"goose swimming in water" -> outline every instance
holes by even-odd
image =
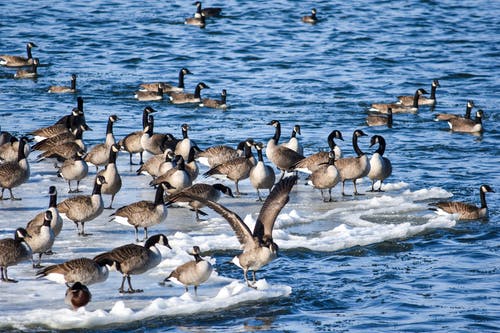
[[[163,92],[165,93],[178,92],[183,92],[185,87],[184,84],[184,76],[193,73],[186,68],[182,68],[179,72],[178,79],[178,84],[177,86],[170,84],[166,82],[162,82],[144,83],[140,85],[140,88],[149,91],[157,92],[158,86],[159,84],[163,84]]]
[[[456,201],[446,202],[440,202],[429,204],[438,208],[431,208],[431,210],[435,210],[439,212],[439,213],[456,214],[458,215],[458,220],[471,220],[478,219],[488,216],[488,211],[485,193],[490,192],[496,192],[488,185],[481,185],[480,190],[480,200],[482,206],[478,207],[472,204],[461,202]]]
[[[29,66],[33,64],[33,59],[31,49],[38,46],[32,42],[28,42],[26,45],[27,57],[11,55],[0,55],[0,65],[8,67],[18,67]]]

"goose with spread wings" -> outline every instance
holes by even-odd
[[[233,259],[233,263],[243,269],[244,273],[244,278],[248,286],[255,287],[256,277],[255,272],[276,258],[278,251],[278,246],[273,240],[272,233],[275,221],[281,210],[289,200],[289,193],[297,180],[297,176],[291,176],[284,179],[277,183],[265,201],[259,213],[253,232],[249,228],[237,214],[222,205],[212,201],[186,193],[189,198],[199,201],[211,208],[227,220],[234,231],[243,248],[243,252]],[[253,274],[253,284],[249,282],[247,274],[250,269]]]

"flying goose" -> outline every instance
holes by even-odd
[[[111,199],[109,207],[105,207],[105,209],[112,209],[112,204],[114,200],[115,195],[119,192],[122,186],[122,181],[120,175],[116,166],[116,160],[118,151],[119,152],[120,148],[117,144],[113,144],[109,149],[109,157],[108,162],[104,170],[102,170],[97,174],[103,177],[107,180],[102,186],[102,194],[111,194]]]
[[[105,140],[105,142],[96,145],[92,147],[85,157],[85,161],[94,165],[97,171],[99,166],[103,166],[107,164],[110,156],[110,149],[116,142],[115,138],[113,134],[113,127],[114,123],[121,119],[116,115],[112,115],[108,117],[108,119]]]
[[[61,217],[57,208],[57,191],[55,186],[49,186],[49,207],[46,209],[52,213],[52,217],[50,221],[50,227],[53,232],[56,238],[62,230],[63,222]],[[31,236],[30,230],[34,230],[41,227],[43,225],[45,217],[45,211],[41,212],[28,222],[26,229]]]
[[[205,28],[206,24],[206,20],[205,15],[202,14],[198,17],[189,17],[185,19],[184,24],[189,25],[197,26],[201,28]]]
[[[315,189],[320,189],[322,198],[324,202],[332,202],[331,192],[332,188],[336,186],[340,180],[340,176],[338,170],[335,165],[335,153],[332,149],[329,153],[329,159],[327,163],[321,163],[319,166],[308,178],[309,179],[308,184],[312,185]],[[328,188],[328,200],[324,195],[324,190]]]
[[[472,204],[461,202],[456,201],[446,202],[440,202],[429,204],[438,208],[432,208],[430,209],[435,210],[440,213],[457,214],[458,216],[458,220],[471,220],[478,219],[488,216],[488,211],[485,193],[488,192],[496,192],[488,185],[480,185],[480,197],[481,205],[482,206],[478,207]]]
[[[41,268],[41,258],[43,254],[51,250],[53,244],[55,239],[55,234],[51,227],[51,222],[53,218],[51,210],[46,210],[44,214],[44,219],[42,225],[29,224],[26,229],[28,233],[31,237],[26,239],[26,243],[31,247],[32,253],[32,262],[33,268]],[[35,252],[39,254],[38,262],[35,264],[34,256]]]
[[[69,188],[68,193],[77,193],[81,192],[79,189],[79,184],[81,180],[87,176],[88,172],[88,167],[87,163],[83,158],[86,153],[82,150],[76,152],[75,157],[70,159],[66,159],[63,163],[58,169],[57,175],[68,181],[68,186]],[[76,189],[72,190],[71,185],[71,181],[76,181],[77,183]]]
[[[194,93],[176,92],[171,93],[170,96],[170,100],[172,104],[200,103],[201,101],[201,90],[211,88],[208,86],[203,82],[200,82],[196,85]]]
[[[449,114],[441,113],[436,115],[435,120],[438,121],[448,121],[451,119],[460,118],[467,119],[471,119],[471,114],[472,108],[476,107],[475,106],[473,101],[472,100],[468,100],[466,105],[466,109],[465,114],[463,117],[459,115],[455,114]]]
[[[200,107],[216,108],[221,109],[225,109],[227,108],[227,104],[226,100],[227,96],[227,92],[226,89],[222,89],[221,96],[220,100],[207,98],[203,98]]]
[[[79,282],[77,282],[70,286],[69,286],[65,293],[65,303],[71,306],[71,308],[76,311],[81,307],[86,305],[90,302],[92,297],[88,287]]]
[[[303,159],[298,161],[294,166],[294,170],[310,174],[316,170],[322,163],[328,163],[329,159],[329,151],[322,151],[309,156],[308,156]],[[335,144],[334,139],[344,140],[340,131],[334,130],[327,136],[327,141],[330,151],[334,150],[336,158],[342,158],[342,153],[340,147]]]
[[[300,125],[295,125],[292,131],[292,133],[289,141],[287,142],[282,143],[281,145],[286,147],[296,152],[301,155],[303,155],[303,148],[298,139],[296,136],[297,134],[301,135]]]
[[[353,195],[359,195],[356,185],[356,180],[368,175],[370,168],[370,163],[366,154],[362,152],[358,145],[358,137],[367,136],[362,130],[355,130],[353,133],[352,142],[353,148],[357,155],[356,157],[350,157],[338,159],[335,164],[339,172],[342,183],[342,195],[345,195],[344,188],[346,180],[352,180],[353,182],[354,190]]]
[[[194,260],[183,264],[170,273],[169,276],[164,279],[162,284],[172,279],[179,282],[185,286],[185,291],[187,294],[189,284],[194,286],[195,295],[197,295],[197,289],[199,285],[208,280],[213,270],[211,263],[203,259],[200,255],[201,252],[199,246],[193,246],[193,251],[190,255],[194,256]]]
[[[483,111],[479,109],[476,113],[476,116],[474,120],[470,119],[462,118],[453,118],[447,121],[451,130],[455,132],[472,133],[478,133],[483,132],[482,117],[483,119]]]
[[[80,195],[68,198],[61,202],[57,207],[62,217],[73,221],[77,227],[79,236],[86,236],[91,234],[85,234],[84,227],[85,222],[91,221],[101,214],[104,208],[101,192],[102,185],[106,183],[106,179],[102,176],[98,175],[95,181],[93,191],[91,195]]]
[[[281,132],[281,123],[277,120],[273,120],[267,124],[275,127],[275,133],[273,137],[268,141],[266,151],[266,156],[276,167],[282,171],[280,179],[283,179],[285,172],[292,171],[294,167],[300,160],[304,159],[304,156],[284,146],[278,144],[280,138]]]
[[[432,82],[431,87],[431,92],[429,98],[425,97],[426,96],[421,95],[418,100],[418,105],[420,106],[424,105],[428,105],[432,106],[436,104],[436,95],[435,97],[437,87],[440,87],[439,81],[435,78]],[[405,106],[412,106],[413,104],[413,100],[414,96],[409,95],[411,96],[399,96],[397,97],[400,103]]]
[[[164,182],[157,187],[154,201],[143,200],[118,208],[114,213],[110,215],[111,219],[109,220],[128,226],[133,226],[135,229],[135,236],[136,242],[139,242],[138,235],[138,228],[144,228],[144,242],[148,237],[148,228],[161,223],[167,218],[167,210],[164,206],[164,188],[171,188],[171,186],[168,182]]]
[[[198,17],[198,18],[203,16],[206,17],[213,17],[218,16],[221,14],[222,8],[218,7],[210,7],[202,8],[202,4],[200,1],[196,1],[194,4],[197,8],[196,13],[195,11],[194,17]]]
[[[14,78],[25,78],[34,79],[38,77],[37,69],[39,65],[39,60],[38,58],[34,58],[30,69],[18,69],[14,75]]]
[[[8,67],[18,67],[29,66],[33,64],[33,60],[32,53],[31,49],[38,46],[33,43],[34,42],[28,42],[26,45],[27,57],[10,55],[0,55],[0,65]]]
[[[23,261],[30,260],[31,258],[31,250],[30,246],[26,242],[27,238],[31,237],[24,228],[18,228],[15,232],[15,239],[10,238],[2,239],[0,241],[0,270],[1,280],[5,282],[13,282],[15,283],[19,281],[13,279],[9,279],[7,273],[7,269],[9,266],[13,266]]]
[[[28,181],[30,174],[30,169],[29,164],[24,152],[25,152],[24,148],[28,141],[27,137],[22,137],[19,144],[17,161],[7,162],[0,164],[0,186],[2,190],[0,197],[0,199],[7,200],[3,195],[5,189],[8,189],[10,193],[10,200],[21,200],[21,198],[15,198],[12,192],[12,188],[19,186]]]
[[[387,114],[376,113],[372,113],[367,116],[366,121],[367,125],[370,126],[387,126],[388,128],[392,128],[393,123],[393,119],[392,108],[388,106],[387,110]]]
[[[170,84],[165,82],[143,83],[139,86],[143,89],[149,91],[157,91],[159,83],[163,83],[163,92],[165,93],[178,92],[183,92],[184,90],[184,76],[189,74],[193,74],[186,68],[181,68],[179,72],[178,79],[178,85],[176,86]]]
[[[161,154],[168,148],[174,150],[177,144],[178,140],[174,136],[169,133],[166,134],[154,133],[154,119],[152,115],[148,115],[148,122],[145,128],[141,137],[141,145],[144,151],[154,155]]]
[[[274,224],[277,217],[281,210],[289,200],[289,193],[293,186],[297,180],[297,176],[292,176],[283,179],[277,183],[265,201],[260,211],[252,234],[249,228],[237,214],[223,206],[213,201],[198,197],[190,196],[194,200],[200,201],[215,211],[227,220],[234,231],[239,241],[243,247],[243,253],[233,258],[233,263],[244,270],[244,278],[248,286],[254,287],[256,280],[255,272],[276,258],[278,253],[278,246],[273,240],[272,233]],[[253,273],[253,285],[251,285],[248,279],[247,274],[250,269]]]
[[[133,165],[132,158],[132,154],[140,153],[140,160],[139,164],[143,165],[143,153],[144,149],[142,147],[141,142],[141,138],[144,133],[144,130],[147,125],[148,121],[148,117],[151,113],[156,112],[152,107],[148,106],[144,108],[142,115],[142,130],[133,132],[127,135],[122,139],[118,142],[121,148],[129,153],[129,161],[130,165]]]
[[[10,136],[9,141],[5,143],[0,145],[0,161],[3,162],[9,162],[16,161],[18,157],[18,151],[20,142],[19,141],[15,136]],[[27,143],[24,147],[24,153],[26,157],[28,157],[30,153],[30,147]]]
[[[36,278],[45,278],[60,284],[72,284],[78,282],[87,285],[103,282],[108,278],[109,268],[116,268],[117,266],[114,261],[104,258],[99,260],[95,260],[83,257],[74,259],[58,264],[48,266],[36,272]]]
[[[420,88],[421,89],[417,89],[413,97],[413,103],[409,106],[405,106],[401,104],[395,103],[376,103],[372,104],[370,110],[375,111],[382,113],[388,113],[388,108],[391,108],[393,113],[414,113],[418,111],[419,104],[418,103],[420,96],[428,93],[424,89]]]
[[[133,244],[129,244],[118,247],[108,252],[100,254],[93,259],[97,261],[107,259],[117,263],[117,270],[122,273],[123,277],[121,285],[119,289],[119,293],[131,293],[142,292],[143,290],[133,288],[131,284],[131,275],[136,275],[141,274],[157,266],[162,260],[161,254],[156,245],[162,245],[171,249],[166,236],[162,234],[152,235],[145,243],[144,246]],[[125,280],[127,280],[129,287],[128,291],[124,291],[124,286]]]
[[[134,97],[140,101],[155,101],[162,100],[164,95],[164,88],[163,83],[158,83],[157,86],[157,90],[155,91],[150,91],[146,90],[146,91],[142,90],[136,91]]]
[[[175,194],[168,197],[169,201],[167,205],[174,202],[180,206],[186,206],[190,208],[195,211],[196,217],[196,221],[201,221],[199,215],[205,215],[207,214],[200,210],[206,205],[199,201],[191,199],[188,195],[192,195],[216,202],[220,199],[221,193],[225,194],[231,197],[234,197],[232,192],[230,188],[220,183],[212,184],[201,183],[197,183],[190,186]]]
[[[187,171],[185,167],[185,161],[181,155],[176,155],[174,159],[176,162],[176,166],[168,171],[164,174],[152,180],[149,184],[151,186],[158,185],[161,183],[166,182],[170,183],[172,188],[166,189],[169,194],[175,194],[192,185],[191,177]]]
[[[389,159],[383,156],[386,146],[386,141],[382,136],[378,135],[374,135],[371,139],[370,147],[378,143],[379,147],[372,156],[370,160],[370,170],[368,174],[368,178],[372,179],[372,186],[370,191],[375,192],[374,185],[376,181],[380,181],[380,185],[377,192],[381,192],[382,182],[392,174],[392,165]]]
[[[259,142],[254,144],[254,146],[257,150],[258,158],[257,164],[251,168],[249,176],[252,186],[256,189],[258,196],[258,201],[262,201],[259,189],[268,189],[270,192],[275,182],[275,174],[274,169],[270,166],[264,163],[262,150],[264,147],[263,143]]]
[[[306,23],[313,24],[317,23],[318,19],[316,15],[317,15],[317,11],[314,7],[311,11],[311,15],[308,15],[304,16],[301,18],[302,22]]]
[[[212,168],[203,174],[204,177],[212,176],[223,179],[225,178],[231,180],[235,182],[236,195],[241,195],[238,185],[240,181],[249,177],[251,168],[257,164],[251,150],[254,142],[252,139],[247,139],[245,147],[245,155],[242,157],[238,157],[227,162],[218,165]]]
[[[240,141],[238,144],[236,149],[225,145],[219,145],[210,147],[201,152],[197,153],[196,158],[200,163],[207,166],[211,168],[215,166],[233,159],[237,157],[241,157],[243,154],[245,145],[245,141]]]
[[[71,82],[70,86],[50,86],[48,90],[49,93],[76,93],[76,80],[77,76],[76,74],[72,74],[71,77]]]

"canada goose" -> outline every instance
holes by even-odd
[[[148,237],[148,227],[149,227],[159,224],[165,220],[167,216],[167,210],[164,206],[164,188],[172,188],[169,183],[166,182],[161,184],[157,187],[154,201],[142,200],[119,208],[114,213],[110,215],[111,219],[109,220],[128,226],[133,226],[135,229],[135,236],[136,242],[139,242],[138,235],[138,228],[144,228],[144,242]]]
[[[152,115],[148,115],[148,123],[144,129],[143,134],[140,141],[144,151],[154,155],[161,154],[168,148],[174,150],[178,142],[178,141],[174,136],[169,133],[166,134],[154,133],[154,119]]]
[[[114,261],[107,259],[95,260],[83,257],[70,260],[59,264],[48,266],[36,272],[36,278],[45,278],[60,284],[70,284],[78,282],[87,285],[103,282],[108,278],[109,271],[109,267],[118,267]]]
[[[353,134],[352,141],[353,148],[357,155],[356,157],[350,157],[338,159],[335,164],[339,172],[342,183],[342,195],[345,195],[344,188],[346,180],[352,180],[353,182],[354,190],[353,194],[358,195],[356,184],[356,180],[368,175],[370,168],[370,164],[368,158],[366,154],[362,152],[358,145],[358,137],[363,136],[368,136],[361,130],[355,130]]]
[[[33,64],[33,60],[32,53],[31,49],[38,46],[31,42],[28,42],[26,45],[27,57],[20,56],[6,55],[0,55],[0,65],[8,67],[18,67],[29,66]]]
[[[424,89],[420,88],[421,89],[417,89],[413,97],[413,102],[411,106],[405,106],[401,104],[395,103],[376,103],[372,104],[370,110],[375,111],[382,113],[388,113],[388,108],[391,108],[393,113],[414,113],[418,111],[418,105],[419,107],[418,101],[420,96],[428,93]]]
[[[475,106],[473,101],[472,100],[468,100],[466,105],[466,109],[465,114],[463,117],[459,115],[455,114],[445,114],[441,113],[436,115],[435,120],[438,121],[449,121],[450,119],[461,118],[467,119],[471,119],[471,113],[472,109]]]
[[[82,157],[86,154],[82,149],[76,153],[75,157],[70,159],[66,159],[60,167],[59,167],[57,175],[68,181],[68,186],[69,188],[68,193],[77,193],[81,192],[79,189],[79,184],[81,180],[87,176],[88,172],[88,167],[87,162]],[[71,180],[76,180],[77,184],[76,189],[72,190],[71,187]]]
[[[187,161],[186,159],[185,162],[185,169],[188,173],[190,177],[192,183],[195,181],[199,174],[199,168],[197,163],[195,159],[195,155],[197,151],[197,150],[196,146],[192,146],[188,155]],[[171,161],[172,165],[172,168],[175,167]],[[168,167],[167,171],[170,169]]]
[[[478,133],[483,132],[482,117],[483,119],[483,111],[479,109],[476,113],[476,116],[474,120],[470,119],[462,118],[453,118],[448,121],[451,130],[455,132],[472,133]]]
[[[142,90],[136,91],[134,97],[140,101],[155,101],[162,100],[164,95],[163,84],[164,83],[158,83],[156,91],[147,91]]]
[[[496,192],[488,185],[480,185],[480,197],[481,205],[482,206],[478,207],[472,204],[461,202],[456,201],[446,202],[440,202],[429,204],[438,207],[430,209],[435,210],[440,213],[457,214],[458,216],[458,220],[472,220],[486,217],[488,214],[488,210],[486,202],[485,192]]]
[[[213,176],[220,178],[226,178],[235,182],[236,195],[241,195],[238,184],[242,180],[248,178],[250,174],[250,170],[256,165],[255,159],[251,151],[254,141],[251,139],[247,139],[245,147],[245,155],[242,157],[238,157],[227,162],[218,165],[212,168],[203,174],[204,177]]]
[[[174,202],[181,206],[187,206],[194,210],[196,215],[196,221],[201,221],[199,215],[205,215],[207,214],[199,210],[205,206],[205,204],[199,201],[189,198],[186,194],[192,195],[216,202],[220,199],[221,193],[225,194],[231,197],[234,197],[232,192],[230,188],[222,184],[218,183],[214,184],[198,183],[184,189],[176,194],[169,196],[169,201]]]
[[[36,225],[32,224],[28,226],[26,230],[31,237],[26,239],[26,243],[31,247],[32,253],[32,262],[33,268],[41,268],[41,260],[42,254],[50,250],[51,249],[55,239],[55,234],[51,227],[51,222],[53,217],[51,210],[46,210],[44,214],[44,219],[42,225]],[[33,256],[37,252],[39,255],[38,263],[36,265]]]
[[[14,75],[14,78],[25,78],[34,79],[38,77],[37,70],[37,69],[39,65],[39,60],[38,58],[34,58],[33,62],[30,69],[18,69]]]
[[[92,130],[87,124],[85,119],[84,108],[84,101],[82,97],[78,95],[77,100],[77,106],[74,110],[76,109],[77,113],[77,114],[73,122],[70,122],[71,125],[71,129],[74,129],[78,127],[83,125],[85,128],[85,130]],[[67,115],[60,118],[56,123],[57,124],[63,124],[67,123],[66,117],[67,118],[72,116],[72,113],[71,115]]]
[[[377,180],[381,182],[377,192],[381,192],[382,182],[392,174],[392,165],[389,159],[383,156],[386,146],[386,141],[382,136],[378,135],[374,135],[371,139],[370,148],[377,143],[379,144],[379,148],[375,151],[370,160],[370,170],[368,174],[368,178],[372,179],[372,186],[370,191],[375,192],[374,185]]]
[[[22,137],[19,144],[17,161],[7,162],[0,164],[0,187],[2,187],[2,192],[0,196],[0,199],[6,200],[3,195],[5,189],[8,189],[10,193],[10,200],[21,200],[21,198],[14,197],[12,192],[12,188],[19,186],[24,183],[27,182],[30,176],[30,169],[29,164],[24,152],[24,148],[27,143],[28,139],[26,137]]]
[[[108,119],[106,133],[105,142],[92,147],[85,157],[85,161],[94,165],[97,171],[99,166],[103,166],[107,164],[110,156],[110,147],[116,143],[115,138],[113,134],[113,124],[121,118],[115,115],[111,115]]]
[[[176,86],[163,82],[145,83],[141,84],[140,87],[145,90],[150,91],[157,91],[159,83],[163,83],[163,92],[165,93],[178,92],[183,92],[184,90],[184,76],[189,74],[193,74],[186,68],[182,68],[179,72],[178,81],[178,85]]]
[[[174,151],[176,155],[182,155],[187,162],[191,147],[195,145],[194,144],[192,140],[188,137],[188,131],[191,127],[187,124],[185,123],[181,125],[182,135],[182,139],[177,143]]]
[[[47,210],[52,213],[52,218],[50,221],[50,227],[53,232],[56,238],[62,230],[63,222],[58,210],[57,209],[57,191],[55,186],[49,186],[49,206]],[[31,236],[31,231],[39,228],[43,225],[45,217],[45,211],[39,213],[32,219],[27,223],[26,229]]]
[[[177,104],[196,103],[200,103],[201,101],[201,90],[203,89],[207,89],[211,88],[204,83],[204,82],[200,82],[196,85],[194,93],[174,92],[170,94],[170,100],[172,104]]]
[[[293,128],[291,136],[289,141],[287,142],[282,143],[281,145],[286,147],[296,152],[301,155],[303,155],[303,148],[298,139],[296,135],[298,134],[301,135],[301,132],[300,125],[295,125]]]
[[[264,146],[261,142],[253,144],[257,151],[258,157],[257,164],[251,168],[249,176],[251,184],[257,191],[258,197],[258,201],[262,201],[260,194],[259,189],[268,189],[270,192],[275,182],[275,174],[274,169],[270,166],[264,163],[262,150]]]
[[[317,11],[314,7],[311,11],[311,15],[308,15],[304,16],[301,18],[302,22],[307,23],[313,24],[317,23],[318,19],[316,15],[317,15]]]
[[[66,143],[74,142],[83,150],[85,150],[85,145],[82,139],[83,137],[83,133],[85,130],[85,126],[81,125],[80,127],[73,130],[63,132],[54,136],[49,137],[42,140],[33,145],[32,150],[48,151],[55,147],[60,146]]]
[[[112,204],[114,200],[115,195],[120,191],[122,185],[122,181],[120,175],[116,166],[116,162],[117,154],[120,149],[117,144],[113,144],[109,149],[109,157],[108,162],[104,170],[101,170],[98,174],[106,179],[106,182],[102,186],[102,194],[111,194],[111,200],[109,206],[104,209],[112,209]]]
[[[285,172],[293,170],[294,165],[296,165],[300,160],[304,159],[304,156],[284,146],[278,144],[280,138],[281,132],[281,123],[277,120],[273,120],[267,124],[275,127],[275,133],[273,137],[267,142],[266,156],[276,167],[282,171],[280,179],[283,179]]]
[[[140,160],[139,164],[143,165],[143,153],[144,149],[142,147],[141,142],[141,138],[144,133],[144,130],[148,122],[148,117],[151,113],[156,112],[152,107],[148,106],[144,108],[142,115],[142,130],[133,132],[127,135],[118,142],[121,148],[129,153],[129,161],[130,165],[133,165],[132,158],[132,154],[139,153],[140,155]]]
[[[15,283],[19,281],[13,279],[9,279],[7,273],[7,269],[9,266],[13,266],[23,261],[30,260],[31,258],[31,249],[26,242],[27,238],[31,237],[24,228],[18,228],[15,232],[15,239],[10,238],[2,239],[0,241],[0,266],[1,280],[5,282],[13,282]]]
[[[221,99],[219,100],[207,98],[203,98],[200,107],[217,108],[222,109],[226,109],[227,107],[226,100],[227,96],[227,92],[226,89],[222,89],[221,95]]]
[[[199,246],[193,246],[193,251],[190,255],[194,256],[194,261],[190,261],[179,266],[166,277],[163,281],[163,283],[172,279],[176,280],[181,283],[185,286],[185,291],[188,292],[188,285],[194,285],[195,296],[197,293],[197,289],[199,285],[208,280],[213,270],[212,264],[203,259],[200,255],[201,252]]]
[[[74,159],[78,153],[83,150],[85,146],[82,139],[83,133],[83,129],[79,127],[76,131],[74,140],[52,146],[37,156],[37,162],[49,158],[54,158],[58,161],[63,162],[67,159]]]
[[[252,234],[249,228],[237,214],[223,206],[213,201],[198,197],[190,196],[193,199],[203,203],[215,211],[227,220],[234,231],[240,243],[243,247],[243,253],[237,256],[233,259],[233,263],[243,269],[245,280],[248,286],[253,287],[248,280],[247,274],[249,270],[253,270],[253,282],[255,285],[256,279],[255,272],[268,263],[277,257],[278,247],[276,243],[274,243],[272,235],[273,227],[276,219],[281,210],[289,200],[289,193],[297,180],[297,176],[292,176],[283,179],[277,183],[265,201],[260,211]]]
[[[156,245],[162,245],[171,249],[166,236],[162,234],[152,235],[145,243],[144,246],[133,244],[129,244],[118,247],[108,252],[103,253],[95,257],[94,260],[98,260],[107,259],[118,263],[117,270],[123,274],[122,284],[118,291],[121,293],[131,293],[142,292],[143,290],[132,288],[130,275],[136,275],[141,274],[157,266],[161,261],[161,254]],[[128,291],[124,291],[124,286],[125,280],[127,280],[129,287]]]
[[[375,114],[373,113],[368,115],[366,119],[366,122],[368,126],[387,126],[388,128],[392,128],[393,123],[393,119],[392,108],[388,106],[387,110],[387,114],[378,114],[380,113]]]
[[[92,296],[87,286],[86,286],[79,282],[77,282],[70,286],[69,286],[65,293],[65,303],[71,306],[73,310],[77,310],[82,307],[88,304],[91,300]]]
[[[315,189],[320,189],[322,198],[324,202],[332,202],[331,192],[332,188],[336,186],[340,180],[340,176],[338,170],[335,165],[335,153],[333,150],[329,152],[329,159],[327,163],[321,163],[317,169],[308,177],[309,181],[308,184],[312,185]],[[328,199],[324,197],[324,189],[328,189]]]
[[[62,133],[69,132],[74,129],[75,129],[82,124],[76,125],[80,122],[78,119],[82,114],[81,110],[77,108],[73,108],[71,114],[64,116],[60,119],[54,124],[46,127],[40,128],[29,133],[34,136],[35,141],[39,142],[47,138],[52,137],[58,135]]]
[[[49,93],[76,93],[76,80],[77,76],[76,74],[72,74],[71,77],[71,83],[69,87],[67,86],[50,86],[48,90]]]
[[[59,203],[57,207],[62,217],[72,220],[77,226],[79,236],[87,236],[84,230],[84,226],[85,222],[91,221],[101,214],[104,208],[101,192],[102,185],[106,183],[106,179],[102,176],[98,175],[95,181],[93,191],[91,195],[80,195],[68,198]],[[79,225],[79,224],[81,224],[81,231]]]
[[[200,1],[196,1],[194,4],[197,8],[194,17],[199,17],[203,16],[208,17],[213,17],[218,16],[221,14],[222,8],[218,7],[210,7],[202,8],[202,4]]]
[[[432,81],[431,88],[431,92],[429,98],[425,98],[427,97],[421,95],[418,100],[418,104],[419,106],[426,105],[431,105],[431,106],[436,104],[436,97],[435,95],[437,87],[440,87],[439,81],[436,79]],[[397,97],[400,103],[405,106],[412,106],[413,102],[414,96],[399,96]]]
[[[201,28],[205,28],[206,24],[206,20],[205,15],[202,14],[198,17],[189,17],[185,19],[184,24],[190,25],[197,26]]]
[[[200,163],[207,166],[211,168],[215,166],[233,159],[237,157],[241,157],[243,154],[245,145],[245,141],[240,141],[235,149],[231,147],[223,145],[219,145],[210,147],[201,152],[197,153],[196,158]]]
[[[326,151],[319,152],[304,158],[305,159],[299,160],[294,166],[294,170],[310,174],[316,170],[320,165],[324,163],[328,163],[329,159],[329,153],[330,152]],[[344,140],[340,131],[334,130],[327,136],[327,141],[330,151],[334,151],[337,159],[342,157],[342,152],[339,146],[335,145],[334,139]]]
[[[10,133],[6,131],[1,131],[0,129],[0,146],[1,146],[7,143],[11,143],[11,140],[16,137],[14,136]]]
[[[162,154],[152,155],[144,164],[140,166],[141,167],[135,171],[137,175],[143,174],[151,176],[154,179],[167,171],[173,167],[172,161],[175,156],[171,149],[166,149]],[[162,171],[160,168],[164,164]],[[169,163],[170,167],[166,167]]]
[[[166,189],[169,194],[175,194],[192,185],[192,181],[190,176],[185,167],[185,162],[181,155],[176,155],[174,159],[176,162],[176,166],[168,171],[164,174],[152,180],[149,184],[150,186],[159,185],[160,183],[167,182],[173,187]]]
[[[18,151],[20,142],[19,141],[15,136],[11,136],[10,141],[1,145],[0,146],[0,161],[3,162],[9,162],[16,161],[18,157]],[[29,155],[31,150],[29,144],[24,145],[24,153],[27,158]]]

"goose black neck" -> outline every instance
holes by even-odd
[[[274,133],[273,139],[275,140],[275,144],[277,145],[279,141],[281,133],[281,127],[280,123],[277,123],[275,129],[275,135]]]
[[[36,62],[34,61],[33,60],[32,68],[32,72],[35,73],[37,72],[37,68],[38,66]]]
[[[163,87],[164,86],[160,85],[158,87],[157,93],[159,96],[163,96]]]
[[[392,109],[388,109],[391,111],[388,112],[387,121],[387,126],[390,128],[392,128],[393,122],[393,118]]]
[[[113,124],[114,122],[110,119],[108,119],[106,134],[112,134],[113,132]]]
[[[51,194],[49,198],[49,208],[56,208],[57,206],[57,192],[53,191],[55,192]]]
[[[32,59],[32,54],[30,45],[28,43],[27,48],[27,55],[28,59]]]
[[[157,205],[164,204],[164,188],[162,184],[159,184],[156,191],[155,196],[154,204]]]
[[[258,161],[263,162],[263,156],[262,149],[257,149],[258,159]]]
[[[177,162],[177,169],[180,170],[185,170],[185,162],[183,158],[181,156]]]
[[[334,141],[335,133],[336,135],[335,131],[332,131],[329,135],[327,139],[328,145],[331,150],[333,150],[334,149],[336,145]]]
[[[293,130],[292,131],[291,138],[296,138],[296,133],[295,129]]]
[[[100,184],[96,181],[95,181],[92,193],[92,195],[97,195],[95,194],[99,195],[101,194],[102,184]]]
[[[76,79],[74,76],[71,80],[71,84],[70,88],[73,90],[77,89],[76,88]]]
[[[84,105],[83,99],[82,97],[78,97],[77,100],[77,108],[81,111],[83,112],[84,111],[83,108],[83,103]]]
[[[376,151],[377,154],[378,152],[381,157],[384,153],[386,148],[386,143],[384,138],[379,136],[378,140],[379,144],[379,146],[377,150]]]
[[[148,114],[149,114],[147,110],[147,109],[146,107],[143,111],[142,120],[142,128],[144,129],[148,123]]]
[[[200,98],[201,94],[201,86],[198,84],[195,89],[194,96],[196,98]],[[203,16],[202,17],[203,19]]]
[[[485,191],[484,193],[481,189],[480,194],[481,208],[487,208],[486,198]]]
[[[312,13],[311,16],[312,19],[315,20],[317,19],[316,14],[317,13]]]
[[[465,116],[463,116],[467,119],[470,119],[471,117],[472,106],[468,103],[466,107],[466,109]]]
[[[197,263],[201,261],[203,261],[203,260],[199,254],[198,253],[194,253],[196,254],[193,254],[194,258]]]
[[[44,217],[43,226],[50,227],[51,220],[46,218],[47,217]]]
[[[333,150],[332,149],[329,156],[328,165],[334,165],[335,159],[335,154]]]
[[[153,135],[154,127],[154,118],[150,117],[149,120],[148,125],[148,129],[147,133],[150,137],[151,136]]]
[[[250,147],[247,143],[244,148],[245,158],[248,158],[252,157],[251,146]]]
[[[26,143],[24,139],[22,139],[19,141],[18,152],[18,162],[19,162],[27,157],[25,155],[25,150],[24,150]]]
[[[83,136],[83,130],[80,128],[78,128],[75,134],[75,139],[78,140],[82,140]]]
[[[221,104],[226,104],[226,96],[227,98],[226,94],[221,94]]]
[[[187,129],[183,127],[182,130],[183,139],[188,139],[188,131]]]
[[[178,80],[178,88],[180,88],[184,89],[185,85],[184,87],[184,71],[182,68],[179,73]]]
[[[476,124],[481,124],[482,122],[482,117],[477,115],[476,116],[474,122]]]
[[[432,84],[431,88],[430,99],[435,100],[436,98],[435,94],[436,94],[437,85]]]
[[[359,157],[365,154],[361,151],[361,150],[358,145],[358,139],[357,135],[353,134],[353,136],[352,141],[354,150],[358,156]]]
[[[109,161],[108,159],[108,164],[112,164],[116,163],[117,155],[117,151],[114,150],[112,145],[111,149],[110,147]]]
[[[413,98],[413,106],[414,108],[418,108],[418,103],[419,97],[420,95],[418,91],[416,91]]]

